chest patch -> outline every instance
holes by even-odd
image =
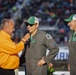
[[[48,39],[52,39],[52,36],[50,34],[46,34],[46,38]]]

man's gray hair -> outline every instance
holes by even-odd
[[[11,21],[14,22],[10,19],[3,19],[0,26],[0,30],[2,30],[5,26],[7,24]]]

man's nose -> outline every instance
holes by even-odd
[[[69,21],[68,26],[70,26],[70,22]]]

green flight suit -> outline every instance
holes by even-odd
[[[70,69],[70,75],[76,75],[76,32],[73,32],[68,44],[69,50],[69,57]]]
[[[56,43],[52,37],[52,36],[42,31],[38,30],[34,36],[30,38],[30,42],[25,45],[26,47],[26,52],[25,56],[26,60],[26,72],[27,74],[25,75],[47,75],[47,66],[53,59],[57,54],[59,50],[59,49]],[[45,64],[42,66],[38,66],[37,64],[39,61],[40,60],[43,58],[44,56],[44,59],[46,63],[47,64]],[[47,56],[46,57],[46,52],[48,48],[49,50],[49,52]]]

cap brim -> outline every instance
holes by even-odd
[[[64,21],[69,22],[72,20],[70,19],[64,19]]]
[[[26,20],[25,24],[33,24],[31,23],[27,21]]]

